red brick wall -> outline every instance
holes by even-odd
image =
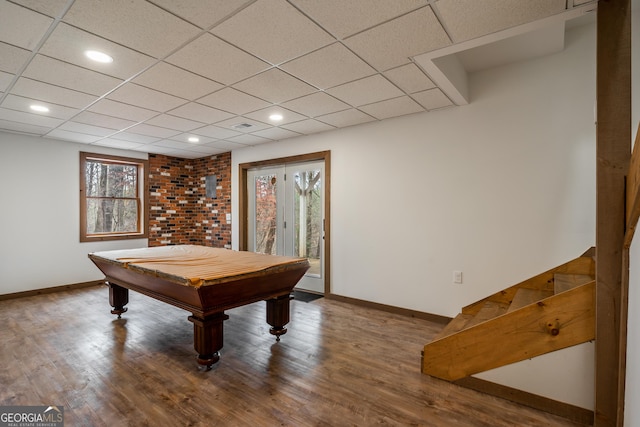
[[[231,178],[231,152],[197,159],[184,159],[154,154],[149,155],[150,216],[149,227],[149,246],[157,246],[183,244],[197,244],[216,247],[231,247],[231,194],[230,190]],[[216,175],[217,181],[216,199],[206,198],[205,178],[209,175]]]

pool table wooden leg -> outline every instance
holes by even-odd
[[[285,325],[290,321],[290,301],[292,298],[290,294],[286,294],[273,299],[266,300],[266,312],[267,322],[271,327],[269,332],[276,337],[276,341],[280,341],[280,336],[287,332]]]
[[[195,314],[187,318],[194,324],[194,347],[198,354],[197,362],[201,365],[206,366],[206,370],[210,370],[212,365],[220,360],[219,350],[223,347],[223,322],[230,317],[223,312],[220,312],[203,318],[197,317]]]
[[[109,282],[105,282],[109,287],[109,299],[110,305],[114,308],[111,310],[111,314],[117,314],[118,318],[121,318],[121,314],[127,311],[129,308],[124,307],[128,302],[128,289]]]

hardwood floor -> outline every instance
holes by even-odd
[[[0,405],[64,405],[65,426],[371,426],[577,426],[570,421],[420,374],[420,352],[425,344],[443,328],[440,324],[321,298],[309,303],[292,300],[289,331],[278,344],[268,331],[263,302],[227,311],[230,319],[225,322],[225,342],[220,361],[208,372],[198,368],[194,358],[192,325],[187,319],[189,313],[134,292],[130,293],[129,311],[120,320],[110,314],[107,288],[101,286],[3,301],[0,304]]]

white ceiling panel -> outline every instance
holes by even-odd
[[[13,80],[15,76],[16,75],[8,73],[1,71],[0,70],[0,93],[3,92],[7,89]],[[0,100],[2,96],[2,94],[1,93],[0,94]]]
[[[57,130],[62,130],[70,132],[74,132],[101,137],[105,137],[117,132],[117,129],[114,129],[91,125],[86,124],[72,121],[68,121],[61,125]]]
[[[532,1],[510,0],[440,0],[433,5],[439,12],[449,33],[455,42],[460,42],[495,32],[521,24],[541,19],[548,16],[562,12],[566,9],[566,0],[540,0]]]
[[[255,145],[271,141],[271,139],[265,138],[256,135],[248,134],[238,136],[227,139],[228,141],[235,142],[240,144],[249,145]]]
[[[70,0],[45,0],[47,1],[39,0],[12,0],[12,2],[17,3],[28,8],[51,17],[55,18],[61,16]]]
[[[11,92],[14,94],[36,100],[39,100],[80,109],[86,107],[90,104],[98,99],[97,97],[92,95],[33,80],[22,77],[15,84]]]
[[[53,21],[53,19],[44,15],[25,8],[7,1],[0,1],[0,17],[3,17],[0,27],[0,40],[7,43],[24,49],[33,50],[49,28]]]
[[[211,80],[164,62],[160,62],[133,79],[134,83],[179,97],[189,100],[194,100],[202,96],[203,93],[210,93],[223,87],[222,85]]]
[[[411,57],[440,48],[447,46],[451,43],[444,29],[429,6],[418,10],[378,26],[349,38],[345,40],[345,44],[371,65],[379,71],[384,71],[410,62]]]
[[[144,135],[139,134],[126,131],[116,133],[111,135],[110,139],[122,140],[132,142],[144,144],[155,142],[160,140],[161,138]]]
[[[297,112],[309,117],[313,117],[339,111],[349,109],[351,106],[331,96],[324,92],[317,92],[312,94],[286,102],[281,106]]]
[[[423,6],[427,4],[427,0],[347,0],[291,0],[292,3],[338,38],[343,39],[349,36],[387,21]]]
[[[196,120],[205,123],[213,123],[228,119],[234,116],[233,114],[193,102],[189,103],[169,111],[169,114],[181,117],[183,118]]]
[[[109,94],[108,98],[125,103],[138,106],[160,112],[165,112],[184,104],[189,101],[151,89],[131,83],[126,83]]]
[[[245,52],[210,34],[206,33],[184,47],[166,59],[168,62],[195,73],[226,85],[232,84],[270,67],[267,63]]]
[[[36,55],[28,66],[23,74],[26,77],[43,82],[67,88],[73,88],[78,91],[95,95],[101,95],[117,87],[122,81],[122,80],[64,62],[41,55]]]
[[[74,117],[72,121],[91,125],[118,130],[125,129],[135,124],[136,122],[120,118],[88,111],[84,111],[75,117]]]
[[[217,148],[221,150],[220,152],[227,152],[235,149],[244,147],[244,145],[243,144],[226,141],[217,141],[210,144],[213,147]]]
[[[2,107],[29,113],[33,112],[29,106],[36,104],[49,108],[47,115],[49,117],[57,118],[67,120],[79,113],[78,109],[63,106],[50,103],[45,103],[39,101],[35,102],[31,99],[9,94],[2,103]]]
[[[171,140],[189,144],[195,147],[195,146],[202,145],[207,143],[216,141],[218,139],[199,135],[192,133],[181,133],[170,138]],[[196,142],[189,141],[189,139],[194,137],[198,138],[198,141]]]
[[[99,0],[80,0],[75,2],[65,16],[64,21],[92,33],[156,58],[161,58],[168,54],[196,36],[200,31],[197,27],[146,1],[112,0],[107,1]]]
[[[384,73],[385,76],[401,89],[408,93],[413,93],[429,89],[434,88],[435,84],[431,80],[419,67],[412,63],[400,67],[389,70]]]
[[[204,123],[175,116],[168,114],[163,114],[152,118],[146,121],[147,124],[155,125],[185,132],[204,126]]]
[[[234,85],[235,88],[254,95],[267,101],[274,103],[279,103],[315,92],[315,88],[301,81],[278,69],[274,68],[251,78]]]
[[[213,25],[221,21],[237,10],[248,4],[252,3],[253,0],[149,0],[153,3],[193,24],[198,26],[203,29],[207,29]]]
[[[380,120],[424,111],[424,108],[408,96],[404,96],[367,105],[360,107],[361,110],[374,117]]]
[[[141,122],[150,119],[159,113],[149,110],[107,99],[102,99],[90,106],[88,110],[101,114],[120,118],[137,122]]]
[[[228,87],[221,90],[196,100],[200,103],[211,106],[217,106],[216,107],[229,112],[240,115],[267,107],[272,104],[268,102],[253,96],[229,87]]]
[[[241,116],[239,116],[216,124],[219,128],[220,127],[243,133],[248,133],[253,132],[271,127],[270,125],[254,120]],[[235,127],[238,125],[243,125],[248,123],[251,127]]]
[[[251,135],[254,135],[275,140],[281,140],[297,136],[300,136],[300,134],[296,132],[287,129],[276,127],[271,128],[260,131],[255,132]]]
[[[41,136],[47,133],[51,128],[49,127],[28,123],[23,123],[7,120],[0,119],[0,126],[3,130],[11,132],[15,132],[32,134]]]
[[[265,123],[279,126],[285,124],[302,120],[307,119],[307,117],[279,106],[275,106],[244,115],[245,117]],[[278,121],[274,121],[269,117],[274,114],[278,114],[282,116],[282,119]]]
[[[327,90],[327,93],[355,107],[401,96],[404,93],[381,75],[375,75]]]
[[[127,132],[149,136],[157,138],[167,138],[172,137],[180,133],[180,131],[165,128],[151,125],[144,123],[127,128]]]
[[[140,149],[146,145],[134,142],[128,141],[109,138],[104,139],[100,139],[93,144],[107,147],[130,150]]]
[[[241,132],[226,128],[213,125],[208,125],[194,130],[192,133],[198,135],[209,137],[215,139],[225,139],[230,137],[237,136],[241,134]]]
[[[321,89],[325,89],[354,80],[375,74],[376,70],[354,54],[341,43],[335,43],[289,62],[280,66],[280,68],[304,81],[313,85]]]
[[[374,118],[356,109],[351,109],[349,110],[333,113],[318,117],[316,119],[332,126],[340,128],[368,122],[376,120]]]
[[[16,74],[32,54],[30,51],[10,45],[9,44],[0,42],[0,71]]]
[[[276,65],[331,43],[335,39],[284,0],[258,0],[212,30],[213,34],[270,63]]]
[[[445,107],[452,106],[453,104],[449,98],[439,89],[435,88],[413,94],[412,97],[425,108],[429,110],[437,109]]]
[[[0,120],[10,121],[27,124],[31,124],[44,127],[53,128],[61,124],[63,120],[50,117],[38,114],[34,114],[0,107]]]
[[[55,129],[48,133],[47,133],[46,137],[71,141],[88,144],[93,143],[101,139],[101,137],[93,135],[83,133],[76,131],[69,131],[61,129]]]
[[[70,63],[121,79],[126,79],[152,65],[156,60],[149,56],[140,53],[66,24],[60,23],[55,29],[41,48],[39,53]],[[111,63],[102,63],[90,60],[85,54],[86,49],[100,51],[109,55],[115,60]]]
[[[317,133],[330,130],[335,129],[334,127],[322,122],[315,120],[311,119],[307,119],[299,122],[292,123],[287,125],[283,125],[282,127],[293,131],[302,134],[310,134]]]

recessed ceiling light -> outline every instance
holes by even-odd
[[[30,109],[37,112],[48,112],[50,111],[48,107],[42,105],[38,105],[34,104],[35,105],[30,105]]]
[[[89,51],[85,51],[85,55],[90,59],[97,62],[105,63],[109,63],[113,62],[113,58],[110,56],[102,52],[93,50],[87,50]]]
[[[188,142],[196,143],[199,142],[199,138],[197,137],[189,137],[188,140]]]
[[[283,117],[281,114],[277,114],[271,114],[269,117],[270,120],[275,121],[280,121],[284,118]]]

